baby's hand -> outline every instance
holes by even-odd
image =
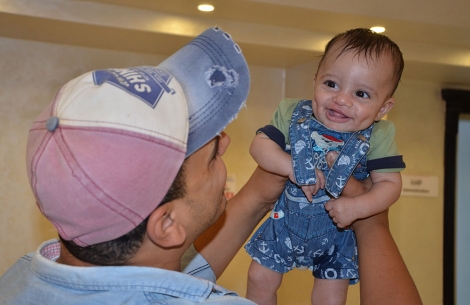
[[[338,228],[344,228],[348,227],[351,223],[357,219],[358,211],[355,210],[358,206],[354,198],[341,197],[336,199],[331,199],[325,204],[325,208],[334,222],[335,222]]]
[[[305,185],[301,186],[302,190],[304,193],[309,202],[311,202],[313,198],[313,196],[317,193],[319,189],[324,189],[325,185],[325,179],[324,175],[322,171],[318,169],[316,169],[316,177],[317,181],[316,184],[309,185]],[[335,161],[338,156],[338,152],[334,151],[331,151],[327,153],[326,158],[328,166],[331,168]],[[288,176],[290,180],[294,183],[298,185],[295,179],[295,177],[293,171],[291,171]]]
[[[331,199],[325,204],[325,208],[328,212],[333,221],[336,223],[339,228],[347,228],[356,218],[354,199],[345,197],[341,197],[337,199]],[[328,166],[331,168],[339,154],[335,151],[331,151],[327,153],[326,158]]]
[[[304,185],[300,186],[305,195],[309,202],[311,202],[313,198],[313,196],[317,193],[319,189],[323,189],[325,185],[325,180],[324,175],[322,171],[318,169],[316,169],[316,178],[317,180],[316,184],[306,185]],[[289,179],[294,183],[297,184],[297,183],[294,175],[292,171],[289,175]]]

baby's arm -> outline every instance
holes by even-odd
[[[250,147],[250,153],[255,161],[257,162],[260,167],[269,172],[277,174],[289,178],[292,182],[296,183],[295,177],[293,171],[291,155],[287,153],[275,142],[270,139],[266,134],[259,132],[255,137]],[[313,196],[320,188],[324,188],[325,182],[323,172],[317,169],[316,172],[317,183],[313,185],[303,185],[301,187],[308,200],[311,201]]]
[[[293,171],[292,166],[291,156],[287,153],[275,142],[270,139],[265,133],[259,132],[255,137],[252,142],[249,151],[255,161],[264,169],[270,172],[286,177],[290,177]]]
[[[368,192],[358,196],[350,198],[343,196],[337,199],[332,199],[324,206],[327,211],[339,228],[348,227],[355,219],[362,219],[370,216],[375,215],[388,209],[392,204],[398,200],[401,190],[401,176],[400,172],[383,173],[372,171],[370,175],[372,182],[372,186]]]

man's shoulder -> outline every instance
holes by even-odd
[[[36,252],[23,256],[0,278],[0,305],[21,304],[29,304],[31,300],[35,300],[39,304],[49,304],[53,301],[62,304],[80,304],[111,303],[142,304],[163,301],[168,305],[172,304],[177,305],[201,303],[206,304],[254,304],[238,295],[211,282],[200,278],[179,272],[151,267],[141,267],[137,268],[130,266],[112,267],[90,267],[84,268],[64,265],[54,262],[57,252],[53,251],[57,241],[52,240],[42,244]],[[79,294],[82,298],[76,298]],[[106,268],[105,272],[102,268]]]
[[[199,254],[192,244],[184,253],[181,261],[183,273],[189,274],[203,279],[208,280],[214,283],[216,282],[216,277],[212,269],[209,264],[204,258],[203,256]]]
[[[30,253],[21,257],[0,277],[0,304],[22,304],[18,300],[24,296],[24,292],[21,287],[24,287],[24,283],[31,275],[31,262],[33,258],[34,253]]]
[[[33,258],[34,253],[30,253],[23,256],[16,261],[0,278],[0,291],[1,291],[5,284],[12,280],[12,278],[18,277],[20,275],[29,270],[31,266],[31,262]]]
[[[257,305],[249,300],[242,297],[231,295],[225,295],[223,296],[218,296],[213,298],[209,298],[201,302],[195,302],[182,298],[178,298],[166,299],[164,304],[169,305],[190,305],[194,304],[209,305],[216,305],[220,304],[229,305]]]

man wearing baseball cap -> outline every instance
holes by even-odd
[[[221,157],[231,140],[223,131],[244,105],[249,91],[249,70],[240,49],[227,33],[216,27],[205,31],[158,66],[145,66],[122,69],[95,70],[73,79],[62,87],[54,99],[33,123],[29,133],[26,160],[29,180],[39,208],[58,231],[61,242],[54,240],[43,243],[36,253],[22,258],[2,279],[0,290],[6,304],[92,304],[96,303],[135,304],[163,301],[167,304],[206,301],[218,304],[220,297],[238,303],[251,303],[209,281],[181,273],[181,257],[194,240],[220,217],[226,206],[224,191],[227,171]]]
[[[54,99],[38,117],[30,128],[26,156],[28,176],[39,209],[57,229],[60,239],[44,242],[36,252],[23,256],[0,278],[0,304],[194,304],[254,304],[214,283],[256,225],[267,212],[282,190],[284,179],[257,169],[250,180],[230,202],[224,219],[208,230],[224,213],[227,203],[223,192],[226,179],[226,168],[221,158],[231,141],[223,131],[244,105],[249,91],[249,70],[240,49],[227,33],[217,27],[205,31],[158,66],[146,66],[92,71],[70,81],[61,88]],[[388,227],[374,235],[362,233],[374,228],[386,227],[386,216],[358,226],[359,247],[379,239],[386,250],[395,243],[384,241],[389,234]],[[366,265],[362,287],[368,288],[376,282],[377,266],[384,262],[377,258]],[[400,282],[409,283],[406,279],[407,272],[396,249],[387,252],[389,262],[398,264],[394,269]],[[183,274],[181,262],[188,249],[193,251],[192,259]],[[380,253],[374,246],[365,256]],[[194,241],[202,254],[194,254]],[[378,293],[368,292],[369,300]],[[381,281],[385,288],[390,282]]]

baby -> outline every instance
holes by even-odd
[[[346,304],[348,284],[356,283],[359,279],[358,272],[355,233],[348,227],[354,220],[371,216],[386,210],[399,198],[401,190],[401,171],[406,167],[397,150],[394,139],[395,128],[392,122],[381,120],[394,105],[393,95],[399,83],[404,66],[404,62],[399,47],[386,36],[364,29],[353,29],[335,36],[327,45],[314,79],[314,96],[312,100],[298,100],[286,99],[281,102],[268,125],[259,130],[250,148],[250,152],[257,163],[268,171],[289,177],[284,190],[270,216],[254,234],[245,247],[252,259],[249,271],[247,298],[259,304],[276,304],[276,292],[281,283],[283,274],[295,268],[310,268],[315,278],[311,299],[314,304]],[[356,179],[362,180],[370,176],[373,185],[367,193],[351,198],[339,195],[351,175]],[[330,170],[326,161],[327,154],[338,154],[337,158]]]

